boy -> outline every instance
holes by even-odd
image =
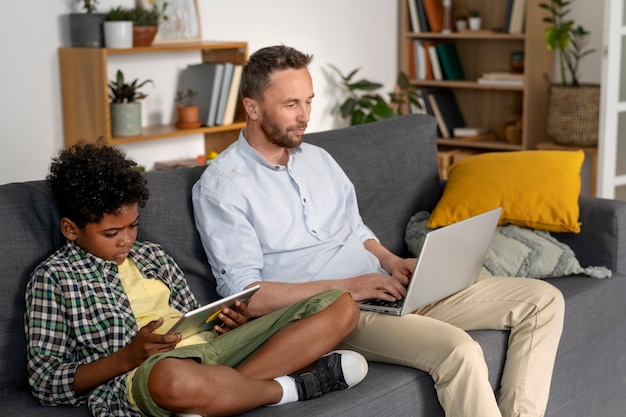
[[[53,161],[47,181],[59,206],[61,231],[69,241],[35,269],[26,288],[26,326],[29,381],[33,394],[44,404],[80,404],[86,401],[94,416],[168,416],[174,413],[197,413],[205,415],[233,414],[259,406],[314,398],[326,392],[348,388],[360,382],[367,372],[367,363],[359,354],[347,351],[334,352],[322,358],[305,372],[297,373],[334,348],[354,327],[358,318],[358,309],[349,295],[338,290],[328,291],[245,325],[249,318],[247,304],[238,302],[235,309],[225,309],[219,317],[226,326],[181,340],[180,334],[165,334],[168,328],[185,312],[198,306],[179,267],[157,244],[136,241],[140,209],[148,199],[147,183],[135,165],[116,148],[81,143],[61,152]]]

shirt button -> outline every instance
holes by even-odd
[[[315,234],[318,232],[315,230],[311,230],[312,233]]]
[[[220,269],[220,274],[223,274],[221,275],[225,274],[226,270],[225,272],[225,269]]]
[[[276,166],[278,165],[274,166],[275,171],[276,170],[279,170],[280,168],[280,166]]]

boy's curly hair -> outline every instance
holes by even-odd
[[[123,206],[136,203],[143,208],[149,196],[146,179],[136,167],[137,163],[126,158],[123,152],[115,148],[98,144],[85,144],[79,143],[65,150],[61,151],[58,157],[53,159],[50,169],[50,173],[46,178],[47,185],[51,188],[56,200],[61,216],[69,218],[81,229],[90,223],[97,223],[107,214],[117,214]]]

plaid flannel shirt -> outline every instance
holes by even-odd
[[[31,275],[26,290],[26,307],[25,323],[29,380],[32,393],[42,404],[51,405],[62,404],[79,405],[87,401],[91,412],[95,416],[141,416],[131,407],[126,394],[126,374],[117,377],[91,391],[88,395],[77,397],[73,389],[74,374],[78,366],[105,357],[129,344],[139,331],[127,296],[119,279],[117,263],[96,257],[69,242],[37,267]],[[162,280],[171,290],[170,304],[183,313],[198,306],[198,302],[190,291],[182,271],[173,260],[158,244],[136,242],[129,255],[145,278]]]

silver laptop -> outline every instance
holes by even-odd
[[[413,312],[419,308],[440,300],[466,288],[475,283],[479,275],[502,209],[498,208],[445,227],[434,230],[427,234],[412,277],[407,288],[407,293],[405,298],[394,303],[390,303],[383,300],[370,300],[359,303],[360,309],[365,310],[397,315],[402,315]]]

